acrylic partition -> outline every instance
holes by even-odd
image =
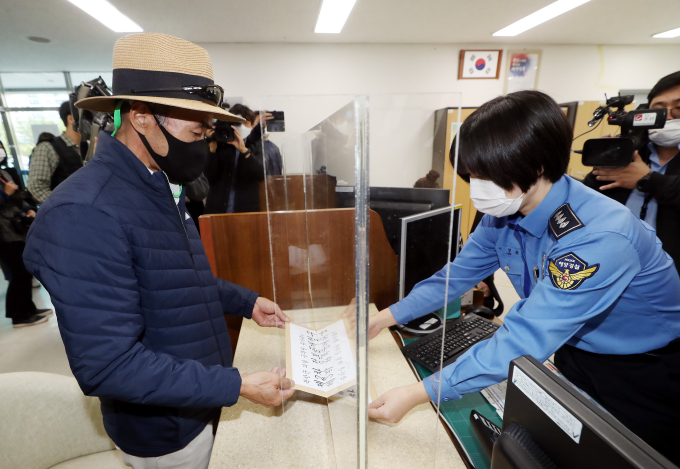
[[[261,140],[252,156],[263,160],[264,175],[260,191],[260,207],[266,212],[274,299],[292,321],[280,330],[270,351],[276,362],[296,384],[297,393],[282,406],[281,425],[288,454],[294,454],[295,462],[282,459],[279,467],[352,468],[460,467],[462,463],[436,411],[438,402],[419,405],[396,425],[373,419],[368,415],[373,402],[392,388],[418,384],[419,377],[399,349],[414,336],[403,330],[384,330],[369,342],[369,318],[400,300],[400,278],[423,279],[445,267],[457,247],[457,226],[452,215],[454,202],[447,191],[412,187],[431,170],[434,154],[435,110],[460,107],[459,94],[415,94],[411,95],[325,96],[273,96],[260,98],[259,109],[273,114],[276,118],[261,128]],[[405,246],[424,247],[420,251],[401,254],[403,218],[421,215],[420,229]],[[440,291],[434,305],[413,308],[413,315],[435,314],[434,322],[445,328],[445,291]],[[404,268],[399,257],[412,259]]]

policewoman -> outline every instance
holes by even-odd
[[[562,110],[548,95],[534,91],[522,91],[488,101],[469,117],[460,128],[459,163],[470,176],[470,195],[475,207],[486,214],[450,267],[447,302],[458,297],[501,267],[507,273],[521,299],[507,313],[503,325],[491,339],[476,344],[451,365],[421,383],[390,390],[370,405],[369,417],[396,423],[414,406],[427,401],[458,399],[464,394],[476,392],[507,379],[510,360],[527,354],[542,362],[555,353],[555,365],[572,382],[593,397],[626,426],[675,463],[680,463],[677,426],[680,418],[680,280],[672,259],[664,252],[654,230],[623,206],[566,175],[573,132]],[[369,319],[369,337],[374,337],[385,327],[408,322],[445,305],[446,267],[432,277],[419,283],[406,298]]]

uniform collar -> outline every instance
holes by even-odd
[[[97,162],[105,165],[116,175],[142,190],[148,192],[153,191],[160,195],[167,195],[168,187],[168,183],[163,172],[160,171],[150,174],[149,170],[137,157],[134,153],[121,142],[113,137],[107,132],[100,132],[98,139],[96,152],[92,162]]]
[[[538,238],[542,237],[547,229],[550,217],[559,207],[565,203],[569,189],[569,182],[566,175],[553,184],[549,192],[534,210],[525,217],[518,221],[517,225],[527,232]]]

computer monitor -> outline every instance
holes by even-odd
[[[401,218],[444,207],[449,206],[449,189],[441,189],[409,188],[391,187],[370,187],[369,198],[369,207],[380,215],[388,241],[398,256],[400,251]],[[354,191],[354,186],[336,186],[336,208],[349,208],[355,206]]]
[[[406,217],[401,219],[400,254],[399,259],[400,265],[399,300],[403,299],[413,288],[417,283],[430,277],[443,268],[449,261],[453,261],[459,250],[461,217],[462,205],[457,205],[454,209],[453,231],[451,233],[451,207],[445,207]],[[451,253],[449,259],[449,241],[451,245]]]
[[[493,447],[492,469],[518,469],[523,465],[515,462],[520,459],[525,448],[535,448],[538,452],[542,451],[556,465],[561,469],[615,468],[620,469],[677,469],[675,465],[625,427],[609,413],[562,377],[541,364],[532,357],[524,356],[511,361],[503,420],[503,431]],[[504,433],[519,429],[524,432],[521,444],[513,447],[501,442]]]

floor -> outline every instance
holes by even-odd
[[[53,373],[72,376],[58,328],[56,316],[50,317],[47,323],[29,327],[14,329],[10,319],[5,318],[4,310],[7,282],[0,277],[0,373],[23,371],[36,371]],[[505,273],[500,269],[496,274],[495,279],[497,287],[505,305],[504,315],[519,298]],[[34,301],[38,308],[52,308],[49,295],[44,287],[34,289]]]
[[[36,371],[53,373],[72,376],[57,325],[56,316],[50,317],[47,323],[29,327],[14,329],[11,320],[5,317],[5,293],[7,289],[7,282],[0,275],[0,373],[23,371]],[[49,295],[44,288],[34,288],[33,298],[37,308],[52,308]]]

